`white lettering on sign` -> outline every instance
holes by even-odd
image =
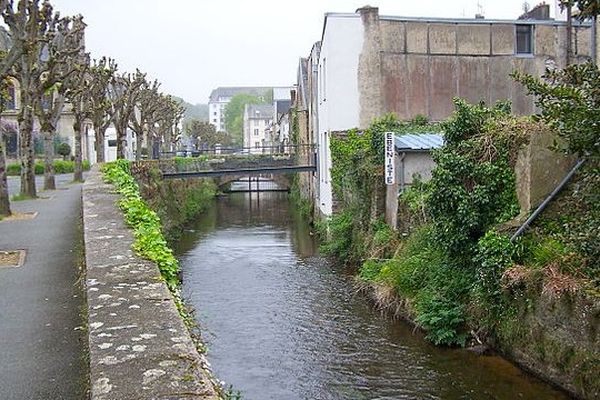
[[[393,185],[395,182],[395,155],[394,136],[394,132],[386,132],[385,135],[385,173],[384,173],[386,185]]]

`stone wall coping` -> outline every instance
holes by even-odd
[[[166,399],[219,399],[206,359],[198,352],[189,332],[179,314],[171,294],[161,277],[158,267],[153,263],[137,256],[132,249],[133,233],[125,224],[123,215],[116,205],[119,195],[115,194],[112,186],[103,182],[98,166],[94,166],[83,186],[82,192],[86,271],[86,285],[88,313],[91,400]]]

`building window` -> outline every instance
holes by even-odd
[[[216,116],[217,114],[216,110],[215,112],[214,110],[213,115]]]
[[[213,122],[216,123],[217,121],[216,117],[215,119],[214,117]]]
[[[516,25],[516,54],[533,54],[533,25]]]
[[[260,148],[260,142],[255,142],[255,148]]]
[[[254,135],[257,136],[259,135],[259,129],[257,128],[255,129],[254,130]]]
[[[15,87],[11,85],[11,86],[8,87],[8,95],[6,99],[5,100],[5,108],[8,110],[15,110],[16,108],[16,96]]]

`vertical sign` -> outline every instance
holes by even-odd
[[[386,185],[393,185],[395,182],[395,156],[394,133],[392,132],[385,132],[385,171],[384,173]]]

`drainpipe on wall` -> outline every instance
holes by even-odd
[[[568,3],[566,7],[567,15],[567,23],[566,38],[567,42],[566,57],[566,63],[567,67],[571,62],[572,50],[572,7],[570,3]]]
[[[400,165],[400,189],[402,193],[405,189],[405,174],[404,172],[405,168],[404,161],[406,153],[404,151],[402,154],[401,152]]]
[[[571,179],[577,170],[584,164],[585,160],[583,159],[578,162],[558,185],[550,194],[536,209],[520,228],[519,228],[511,238],[511,242],[512,242],[522,235],[525,231],[531,224],[542,212],[546,207],[563,188]]]
[[[592,17],[591,41],[591,57],[592,61],[596,66],[597,62],[597,16]]]

